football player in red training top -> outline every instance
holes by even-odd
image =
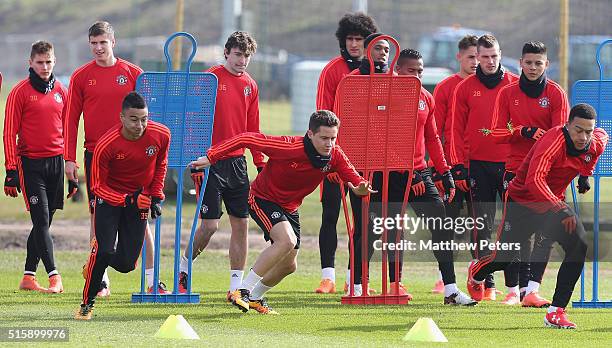
[[[337,88],[342,78],[359,67],[364,55],[364,41],[367,36],[378,31],[374,20],[368,15],[362,13],[344,14],[339,22],[336,37],[340,46],[340,55],[331,60],[323,69],[319,78],[316,102],[316,110],[333,110]],[[321,194],[322,214],[321,225],[319,233],[319,247],[322,273],[320,285],[314,292],[319,293],[336,293],[335,276],[335,255],[337,247],[337,232],[336,228],[340,212],[341,203],[340,182],[337,173],[332,173],[323,180]]]
[[[166,126],[152,121],[148,121],[148,111],[144,98],[136,92],[131,92],[123,99],[120,122],[100,138],[95,148],[91,168],[92,188],[96,197],[94,208],[94,224],[95,236],[88,262],[83,271],[86,278],[82,296],[82,304],[75,314],[76,320],[91,320],[95,299],[105,270],[109,266],[122,273],[127,273],[134,270],[143,244],[149,212],[154,219],[161,215],[161,203],[164,198],[163,189],[168,163],[167,158],[170,139],[170,132]]]
[[[226,298],[229,302],[229,294],[238,288],[242,280],[248,252],[248,205],[249,181],[243,147],[228,153],[211,167],[210,174],[206,184],[200,216],[201,222],[195,233],[193,245],[193,260],[197,257],[209,243],[212,236],[218,230],[220,219],[223,213],[221,205],[222,199],[226,207],[232,232],[230,237],[229,256],[230,263],[229,288]],[[218,85],[212,141],[213,146],[244,132],[259,132],[259,99],[258,86],[246,70],[252,57],[256,53],[257,43],[247,32],[239,31],[233,33],[226,41],[224,52],[225,64],[212,67],[208,71],[216,75],[218,79]],[[188,278],[188,249],[185,248],[180,264],[179,292],[186,293]],[[191,173],[198,195],[201,191],[203,171],[192,169]],[[255,149],[251,149],[253,161],[259,172],[265,164],[263,155]]]
[[[489,248],[481,247],[480,240],[490,240],[496,209],[496,196],[503,197],[503,178],[505,171],[504,163],[509,153],[509,144],[500,144],[483,134],[482,130],[490,127],[495,101],[501,88],[517,80],[518,76],[505,70],[501,63],[501,51],[498,41],[492,35],[486,34],[477,39],[477,57],[479,64],[475,74],[466,78],[458,84],[453,93],[450,140],[450,160],[453,166],[452,171],[457,187],[471,194],[475,218],[484,221],[484,228],[473,228],[470,237],[472,242],[479,246],[471,252],[474,258],[490,253]],[[485,283],[485,294],[483,298],[471,297],[476,301],[496,299],[496,290],[492,274]],[[518,282],[518,272],[506,272],[506,285],[510,287]],[[469,186],[468,179],[467,167],[469,167]]]
[[[7,196],[16,197],[21,190],[33,225],[27,241],[27,253],[23,278],[18,288],[25,290],[34,290],[52,293],[62,293],[63,289],[61,277],[56,268],[53,251],[53,243],[49,231],[55,210],[63,208],[63,191],[64,187],[63,160],[64,139],[62,133],[62,128],[67,92],[60,82],[55,80],[53,71],[56,61],[52,44],[45,41],[38,41],[32,44],[29,63],[29,77],[19,82],[11,91],[7,100],[4,124],[4,145],[6,176],[3,190]],[[44,288],[39,285],[34,274],[41,259],[49,277],[49,288]],[[76,185],[70,185],[69,198],[76,192]]]
[[[304,197],[314,191],[324,177],[332,172],[337,172],[342,180],[358,195],[366,195],[372,192],[369,183],[357,173],[339,146],[335,145],[338,132],[339,120],[332,111],[322,110],[311,114],[309,128],[305,136],[267,136],[260,133],[244,133],[210,148],[205,156],[189,164],[195,168],[203,168],[215,163],[228,153],[246,147],[260,151],[267,155],[269,159],[264,169],[252,183],[249,198],[249,213],[264,232],[264,238],[272,244],[262,251],[248,274],[244,279],[238,289],[231,293],[230,299],[232,303],[244,312],[253,309],[262,314],[279,314],[268,306],[264,294],[297,268],[297,256],[300,244],[300,227],[298,209]]]
[[[497,98],[491,126],[492,135],[498,142],[510,144],[510,154],[506,163],[506,173],[504,177],[504,188],[511,181],[521,163],[537,140],[548,130],[554,127],[563,125],[567,122],[569,107],[567,96],[563,89],[555,82],[547,78],[545,72],[549,63],[547,58],[546,47],[542,42],[532,41],[524,44],[520,61],[522,70],[520,80],[508,85],[501,90]],[[522,303],[524,307],[542,307],[550,305],[550,301],[540,296],[538,292],[552,247],[553,240],[536,231],[535,242],[532,251],[530,242],[521,247],[521,260],[518,279],[514,278],[515,284],[509,290],[503,303],[510,305]],[[586,179],[582,176],[579,182],[583,183]]]
[[[450,142],[451,123],[450,119],[452,98],[455,87],[465,78],[475,73],[478,64],[476,48],[478,37],[473,35],[467,35],[458,42],[458,50],[456,57],[459,64],[459,72],[446,78],[436,85],[433,95],[435,103],[434,115],[437,129],[440,140],[443,146],[446,162],[450,165],[450,154],[449,150]],[[468,206],[468,211],[471,211],[471,203],[469,194],[461,190],[457,190],[454,199],[450,202],[445,201],[446,217],[457,218],[465,200]],[[436,172],[432,164],[428,164],[431,168],[433,176],[432,177],[439,191],[443,190],[442,178],[440,174]],[[435,293],[444,293],[444,284],[440,273],[432,291]]]
[[[135,90],[136,80],[142,71],[139,67],[125,60],[115,57],[113,50],[115,43],[114,29],[108,22],[98,21],[91,26],[88,33],[89,45],[94,59],[74,71],[71,78],[68,94],[68,104],[66,118],[64,124],[64,136],[66,140],[64,155],[66,161],[65,168],[67,179],[74,182],[78,181],[76,155],[77,136],[81,114],[83,115],[85,139],[85,147],[84,158],[88,199],[90,212],[90,238],[93,242],[94,235],[93,224],[93,206],[95,202],[95,195],[91,188],[91,165],[94,149],[100,137],[113,127],[120,123],[119,117],[123,98],[131,91]],[[146,242],[146,276],[149,292],[153,290],[153,261],[154,249],[153,236],[147,225]],[[98,296],[105,297],[110,295],[110,282],[106,272],[100,284]],[[159,293],[169,293],[165,289],[165,284],[159,283]]]
[[[492,272],[503,269],[518,258],[520,246],[538,230],[560,244],[565,253],[563,261],[558,271],[556,286],[552,302],[544,319],[545,325],[551,327],[573,329],[577,326],[567,318],[565,308],[569,302],[574,288],[584,266],[587,251],[586,234],[582,223],[565,201],[565,191],[573,179],[578,175],[587,177],[592,175],[598,159],[603,152],[609,137],[603,129],[595,127],[596,112],[589,104],[578,104],[571,109],[569,116],[569,123],[549,129],[532,147],[516,172],[516,176],[509,184],[504,205],[504,216],[498,230],[497,249],[491,254],[471,263],[468,274],[468,287],[471,292],[483,292],[482,284],[486,276]]]

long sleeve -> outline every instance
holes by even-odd
[[[338,83],[332,76],[332,63],[330,62],[322,71],[318,81],[318,85],[316,99],[316,110],[328,110],[333,111],[335,100],[335,96]]]
[[[259,103],[259,99],[258,88],[255,86],[253,93],[253,103],[249,106],[249,110],[247,112],[247,132],[259,133],[260,131]],[[253,162],[256,167],[264,167],[265,163],[263,154],[255,149],[249,148],[253,158]]]
[[[557,92],[554,98],[551,102],[552,111],[551,128],[558,126],[561,126],[567,123],[569,115],[569,109],[570,109],[568,100],[567,95],[560,87],[556,87]]]
[[[467,98],[467,88],[462,88],[469,79],[466,79],[457,85],[453,94],[452,101],[451,115],[450,160],[452,165],[461,164],[465,164],[466,159],[466,155],[464,152],[464,141],[466,134],[465,128],[467,124],[467,120],[469,111],[469,108],[466,102]]]
[[[366,180],[360,176],[345,154],[340,147],[336,146],[337,151],[336,151],[335,155],[338,159],[334,168],[340,177],[344,182],[351,182],[355,187],[361,182]]]
[[[435,166],[437,173],[444,173],[450,169],[446,162],[442,145],[438,133],[434,114],[437,106],[432,98],[427,98],[427,102],[430,103],[429,108],[429,113],[425,124],[424,135],[426,148],[431,160]]]
[[[444,91],[439,83],[434,90],[433,97],[434,97],[435,105],[434,114],[437,132],[440,138],[445,136],[445,125],[447,120],[447,116],[449,112],[449,108],[448,103],[449,98],[443,95]]]
[[[516,137],[520,137],[520,129],[523,125],[515,124],[511,118],[508,106],[509,101],[508,98],[509,85],[500,90],[500,92],[496,98],[493,113],[492,121],[490,129],[491,131],[490,137],[492,135],[497,143],[510,143]],[[512,124],[512,127],[508,126]]]
[[[10,93],[7,100],[5,111],[3,138],[5,161],[5,166],[6,170],[15,170],[17,167],[17,137],[21,124],[21,120],[23,108],[23,103],[19,86],[16,86]]]
[[[75,71],[71,79],[68,91],[67,109],[64,121],[63,133],[64,135],[64,159],[67,161],[71,161],[76,162],[76,153],[78,130],[81,114],[83,110],[83,101],[82,88],[80,85],[80,79]]]
[[[168,161],[168,154],[170,139],[170,132],[168,131],[166,136],[163,139],[159,153],[156,160],[155,171],[151,184],[148,191],[151,196],[160,198],[160,199],[164,200],[165,196],[163,192],[164,185],[164,181],[167,173]]]
[[[98,196],[113,206],[124,206],[126,195],[118,192],[107,185],[109,175],[110,161],[113,160],[113,154],[109,149],[110,143],[106,138],[102,138],[98,146],[95,147],[92,163],[92,183],[93,181],[92,189],[96,196]]]
[[[553,162],[565,152],[565,140],[563,135],[560,131],[560,135],[552,139],[548,139],[544,142],[540,141],[531,159],[525,182],[525,186],[529,188],[529,190],[535,198],[535,201],[545,206],[547,210],[558,211],[566,207],[566,204],[555,195],[550,188],[546,180],[552,166]]]
[[[260,133],[249,133],[240,134],[210,148],[207,152],[207,156],[209,160],[213,164],[226,153],[242,148],[246,147],[252,150],[262,152],[270,158],[290,158],[291,152],[303,147],[302,141],[294,141],[296,137],[282,136],[270,136]]]
[[[584,176],[589,176],[593,175],[596,164],[598,159],[604,151],[606,146],[609,139],[608,134],[601,128],[596,128],[593,133],[592,142],[591,146],[595,146],[595,158],[593,158],[588,162],[588,166],[578,174]]]

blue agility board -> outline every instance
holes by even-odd
[[[604,64],[601,60],[601,51],[604,46],[612,43],[612,39],[603,42],[599,45],[596,55],[596,60],[600,73],[600,80],[581,80],[576,82],[572,89],[572,106],[581,103],[587,103],[597,110],[597,117],[596,126],[604,129],[609,135],[612,134],[612,79],[605,77]],[[612,177],[612,147],[609,143],[604,152],[600,157],[597,163],[594,173],[594,208],[593,241],[592,292],[592,300],[585,300],[585,270],[582,271],[581,282],[580,300],[572,302],[572,306],[578,308],[612,308],[612,300],[599,300],[599,285],[598,271],[599,261],[599,214],[600,192],[600,178],[605,177]],[[575,208],[577,208],[577,201],[576,190],[572,183],[572,192]]]
[[[189,278],[186,294],[179,294],[178,289],[181,252],[180,248],[182,217],[183,172],[189,162],[203,155],[211,145],[218,81],[214,74],[206,72],[190,72],[191,64],[196,52],[197,44],[195,38],[190,33],[180,32],[170,35],[165,44],[164,49],[167,65],[167,72],[145,72],[138,77],[136,91],[143,95],[147,103],[150,119],[165,125],[171,130],[171,140],[168,156],[168,168],[176,168],[179,172],[177,185],[175,234],[174,277],[172,294],[158,294],[161,218],[156,219],[155,234],[154,286],[152,294],[145,293],[145,277],[146,249],[143,245],[142,258],[141,291],[132,295],[132,302],[187,303],[199,303],[199,294],[191,294],[191,265],[193,239],[202,202],[203,188],[199,198],[189,240]],[[172,63],[168,50],[171,41],[179,37],[185,37],[192,43],[192,51],[186,63],[185,70],[172,71]],[[206,187],[208,168],[205,172],[202,188]]]

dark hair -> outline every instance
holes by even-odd
[[[371,34],[377,32],[378,30],[377,26],[373,18],[361,12],[355,13],[347,13],[341,18],[338,24],[338,28],[335,34],[341,46],[344,46],[346,41],[346,37],[351,34],[357,34],[363,36],[364,39]]]
[[[545,45],[545,44],[539,41],[529,41],[523,45],[522,51],[522,55],[524,55],[528,53],[539,54],[544,54],[544,56],[547,52],[547,49]]]
[[[252,38],[248,32],[244,31],[236,31],[229,36],[225,44],[225,48],[226,52],[230,52],[232,48],[237,48],[244,52],[248,56],[252,55],[256,52],[257,48],[257,44],[254,38]]]
[[[423,58],[420,52],[416,50],[408,48],[401,51],[399,56],[398,61],[404,59],[413,59],[417,60]]]
[[[489,34],[484,34],[478,38],[477,44],[477,48],[483,47],[487,48],[491,48],[495,46],[495,44],[499,44],[497,40],[493,35]]]
[[[374,33],[373,33],[367,36],[364,41],[364,48],[368,49],[367,48],[368,46],[372,41],[376,41],[377,42],[381,40],[375,40],[379,37],[385,35],[385,34],[378,32]]]
[[[458,49],[460,50],[464,50],[470,48],[468,47],[477,46],[478,44],[478,37],[474,35],[469,34],[465,36],[458,42]]]
[[[591,105],[584,103],[579,103],[572,107],[569,114],[569,122],[570,122],[577,117],[589,120],[595,120],[597,115],[596,111]]]
[[[41,40],[34,42],[31,47],[30,59],[32,59],[38,54],[44,54],[49,53],[54,51],[53,45],[49,42]]]
[[[122,104],[122,111],[130,108],[139,109],[145,109],[147,106],[144,97],[137,92],[136,91],[132,91],[127,94],[124,98]]]
[[[309,129],[314,133],[318,133],[320,126],[335,127],[339,127],[340,121],[336,115],[332,111],[326,110],[318,110],[313,113],[310,117],[309,124]]]
[[[94,37],[102,35],[107,34],[112,38],[114,37],[114,30],[110,23],[105,21],[96,21],[89,29],[88,33],[88,37]]]

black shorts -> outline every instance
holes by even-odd
[[[221,160],[211,166],[200,213],[200,219],[219,219],[223,213],[221,205],[222,199],[229,215],[239,218],[248,218],[249,214],[248,201],[250,186],[247,170],[247,164],[244,156],[240,156]]]
[[[291,214],[275,203],[249,194],[249,199],[248,199],[250,215],[257,224],[264,232],[264,240],[274,243],[269,234],[273,226],[280,222],[285,221],[289,222],[297,239],[297,243],[294,249],[299,249],[300,245],[300,229],[299,214],[297,210]]]
[[[63,209],[64,199],[63,201],[64,181],[64,163],[62,154],[57,156],[38,159],[31,159],[21,155],[19,162],[19,168],[23,186],[22,189],[23,195],[26,205],[26,209],[29,210],[31,205],[48,205],[49,211]]]
[[[86,150],[84,152],[84,158],[86,178],[86,185],[87,191],[88,203],[90,214],[93,214],[94,211],[95,199],[96,198],[91,188],[91,167],[93,156],[93,152]]]

